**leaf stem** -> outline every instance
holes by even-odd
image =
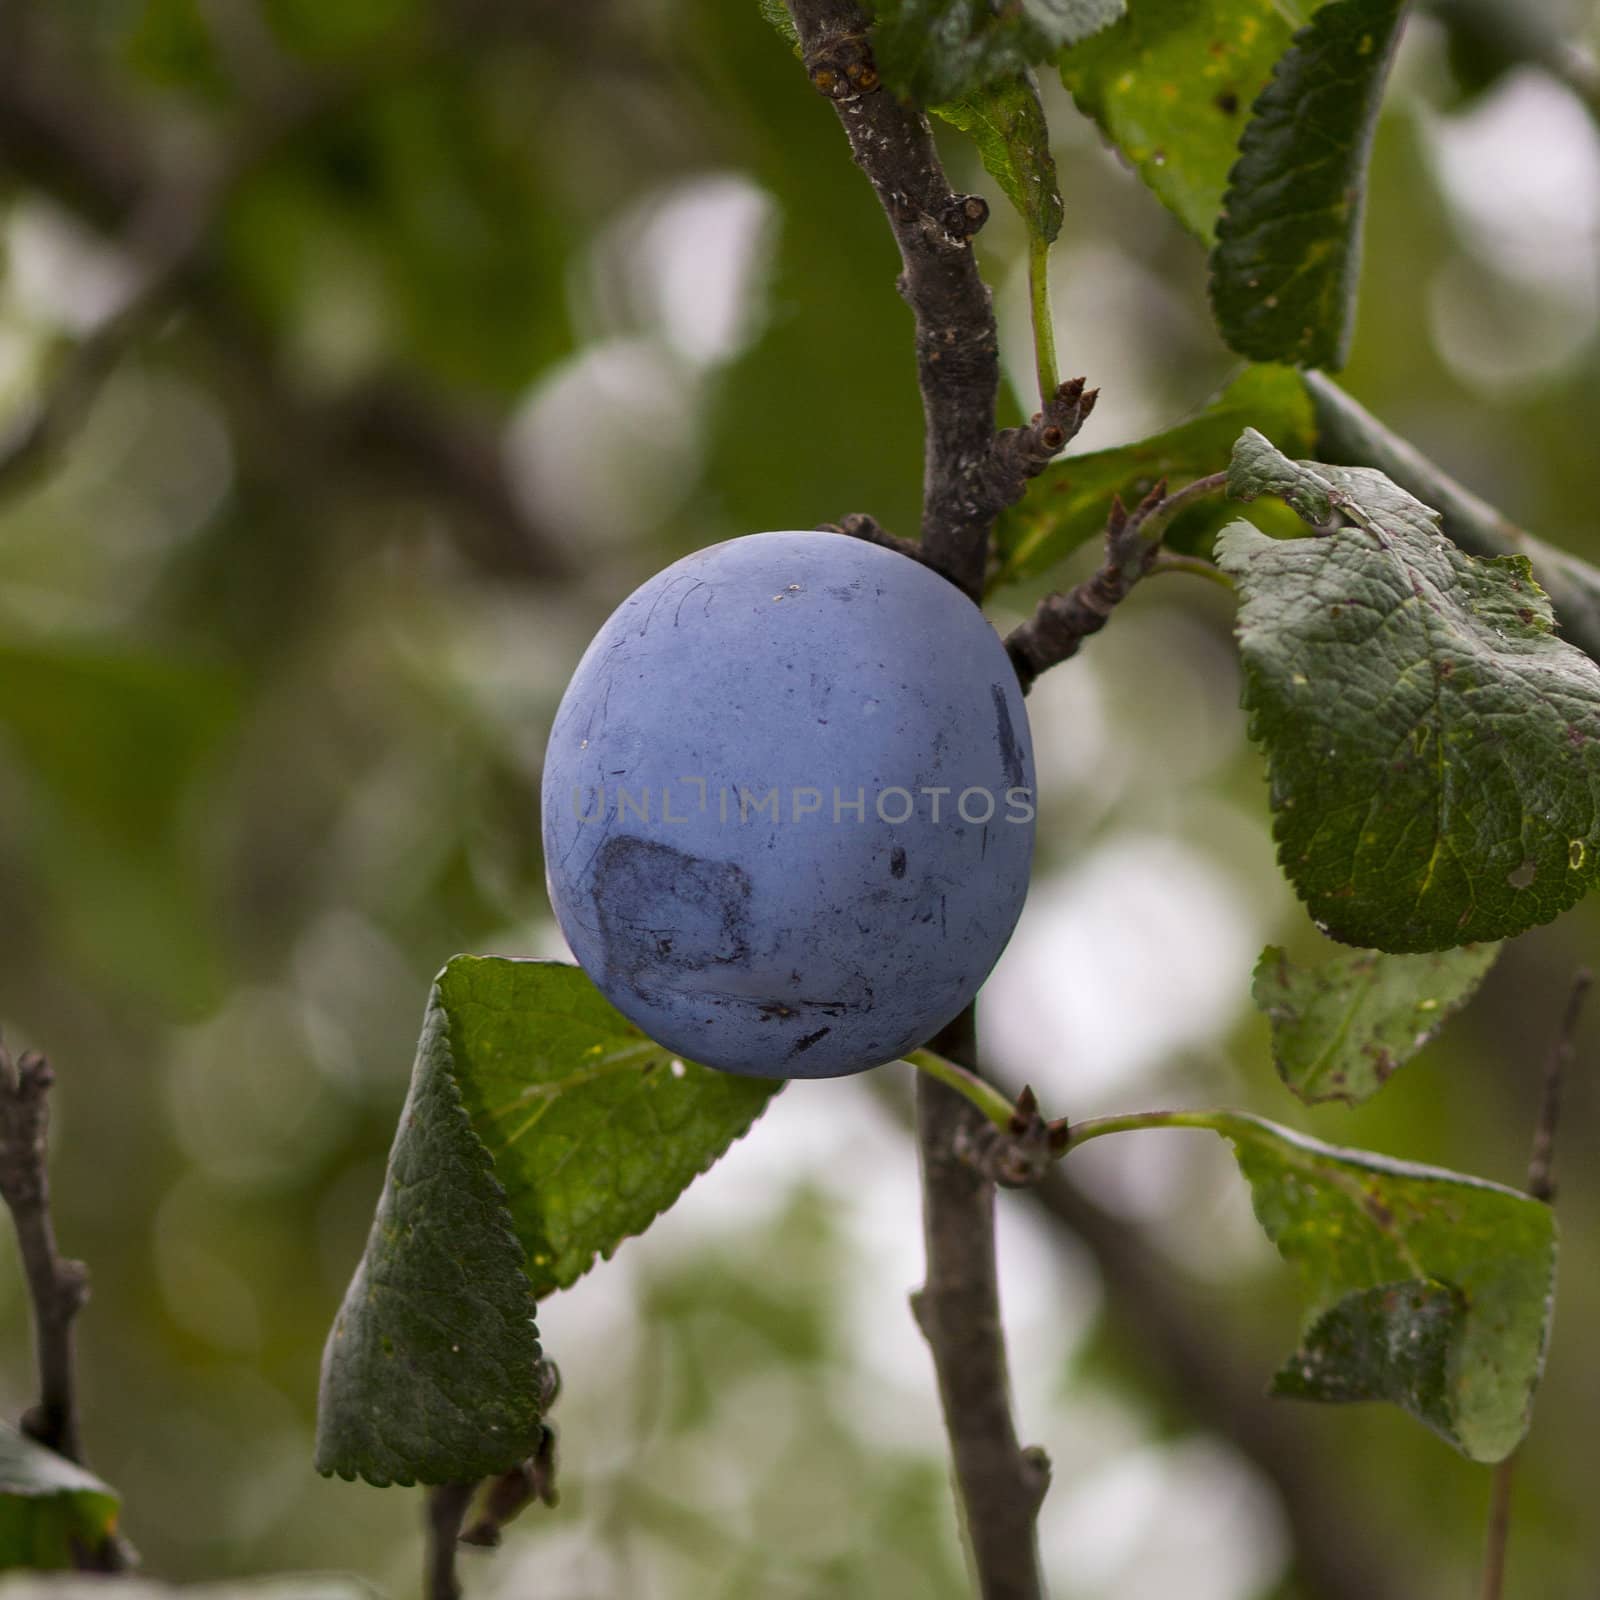
[[[1016,1106],[984,1079],[929,1049],[921,1049],[908,1055],[905,1059],[915,1069],[944,1084],[965,1098],[993,1125],[1003,1130],[1009,1130]]]
[[[1202,578],[1223,588],[1231,593],[1235,592],[1235,585],[1232,578],[1213,563],[1200,557],[1163,550],[1156,556],[1149,569],[1149,576],[1165,572],[1181,572]]]
[[[1050,242],[1030,229],[1028,264],[1030,307],[1038,386],[1041,406],[1048,406],[1060,386],[1048,270]]]
[[[456,1555],[463,1518],[477,1487],[474,1483],[452,1483],[429,1488],[426,1493],[425,1518],[426,1543],[424,1573],[424,1600],[461,1600],[462,1592],[456,1568]]]
[[[1162,1127],[1187,1128],[1221,1132],[1228,1113],[1214,1110],[1154,1110],[1150,1111],[1105,1116],[1076,1123],[1070,1126],[1066,1149],[1070,1151],[1091,1140],[1108,1134]]]
[[[1549,1205],[1554,1199],[1553,1163],[1555,1140],[1559,1122],[1564,1078],[1574,1056],[1577,1027],[1593,978],[1588,968],[1580,968],[1574,977],[1561,1023],[1546,1059],[1540,1101],[1528,1171],[1527,1193]],[[1496,1465],[1492,1478],[1480,1600],[1502,1600],[1509,1537],[1516,1461],[1520,1452],[1515,1451]]]

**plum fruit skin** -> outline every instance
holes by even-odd
[[[1025,705],[1004,646],[977,606],[944,578],[908,557],[840,534],[796,531],[754,534],[696,551],[644,583],[606,622],[581,660],[553,722],[543,777],[543,840],[550,897],[564,935],[585,972],[624,1015],[674,1053],[727,1071],[766,1077],[828,1077],[869,1069],[924,1043],[970,1002],[1007,943],[1023,906],[1033,849],[1033,758]]]

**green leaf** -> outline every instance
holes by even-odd
[[[1270,81],[1273,65],[1288,47],[1295,24],[1304,20],[1305,6],[1294,0],[1231,0],[1138,0],[1123,21],[1066,52],[1061,59],[1062,79],[1081,110],[1098,124],[1164,204],[1201,240],[1210,243],[1249,108]]]
[[[1261,1225],[1286,1260],[1296,1267],[1309,1306],[1300,1349],[1279,1371],[1275,1392],[1320,1400],[1387,1400],[1400,1405],[1476,1462],[1496,1462],[1512,1452],[1526,1431],[1547,1343],[1556,1254],[1556,1228],[1552,1209],[1514,1190],[1475,1178],[1328,1145],[1241,1112],[1202,1113],[1212,1128],[1232,1141]]]
[[[1314,525],[1342,515],[1351,524],[1322,538],[1278,541],[1238,522],[1218,536],[1217,560],[1235,578],[1242,604],[1237,625],[1251,735],[1267,754],[1280,863],[1322,929],[1340,941],[1401,953],[1498,940],[1550,919],[1582,897],[1600,872],[1600,666],[1553,634],[1549,605],[1522,556],[1476,561],[1443,539],[1436,514],[1373,470],[1290,461],[1250,430],[1235,451],[1229,491],[1241,499],[1277,493]]]
[[[877,0],[873,56],[881,77],[893,91],[924,106],[961,101],[983,86],[1011,76],[1104,28],[1123,14],[1125,0],[1020,0],[997,11],[985,0]]]
[[[455,958],[440,977],[439,992],[451,1019],[463,1097],[477,1134],[494,1157],[496,1175],[504,1185],[536,1297],[569,1285],[624,1239],[640,1232],[749,1128],[781,1083],[727,1074],[683,1061],[652,1041],[611,1006],[578,968],[557,963],[464,956]]]
[[[473,1481],[503,1472],[535,1451],[540,1429],[539,1347],[532,1291],[500,1185],[461,1105],[451,1021],[436,983],[430,1001],[378,1208],[365,1251],[334,1322],[323,1357],[315,1464],[323,1474],[358,1475],[375,1485]]]
[[[1131,506],[1164,477],[1173,488],[1224,468],[1241,429],[1252,424],[1308,450],[1313,440],[1312,411],[1301,376],[1288,367],[1248,366],[1197,417],[1137,443],[1065,458],[1043,473],[1020,504],[1003,512],[998,527],[999,567],[990,587],[995,589],[1050,573],[1077,548],[1103,531],[1113,496],[1119,494]],[[1198,507],[1172,525],[1166,543],[1179,550],[1204,549],[1229,514],[1221,500]]]
[[[962,101],[932,108],[937,115],[973,138],[984,166],[1022,217],[1030,236],[1047,244],[1058,236],[1064,214],[1045,116],[1032,75],[1025,71],[973,91]]]
[[[0,1423],[0,1568],[73,1569],[79,1554],[99,1550],[115,1535],[120,1497],[89,1472],[10,1427]]]
[[[1552,601],[1559,633],[1591,656],[1600,659],[1600,570],[1566,551],[1533,537],[1449,475],[1375,417],[1331,379],[1314,371],[1302,377],[1316,413],[1318,456],[1329,460],[1376,467],[1417,497],[1440,509],[1446,534],[1472,556],[1527,555],[1536,579]]]
[[[448,964],[435,983],[377,1218],[325,1351],[317,1448],[318,1469],[385,1483],[468,1481],[500,1473],[532,1453],[541,1428],[541,1355],[534,1319],[535,1300],[576,1280],[595,1260],[647,1226],[752,1123],[778,1085],[683,1062],[645,1037],[608,1004],[578,968],[555,963],[460,955]]]
[[[1471,998],[1500,951],[1496,943],[1437,953],[1398,956],[1371,951],[1344,954],[1309,968],[1295,965],[1281,948],[1268,946],[1256,966],[1252,992],[1253,1004],[1271,1020],[1272,1050],[1277,1069],[1289,1088],[1307,1104],[1338,1099],[1354,1105],[1376,1094],[1391,1074],[1434,1038],[1445,1022]]]
[[[1337,369],[1346,358],[1353,329],[1367,163],[1388,70],[1401,29],[1405,0],[1333,0],[1299,33],[1255,105],[1241,138],[1239,159],[1230,174],[1211,259],[1211,301],[1220,331],[1232,348],[1253,359]]]

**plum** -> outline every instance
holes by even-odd
[[[1034,840],[1033,759],[1025,705],[1002,642],[972,600],[929,568],[902,554],[832,532],[757,533],[696,551],[643,584],[609,618],[581,660],[552,725],[543,779],[543,835],[550,900],[576,959],[613,1004],[651,1037],[680,1055],[730,1072],[782,1078],[839,1076],[882,1064],[925,1042],[971,1001],[1010,937],[1025,896]]]

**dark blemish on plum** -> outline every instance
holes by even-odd
[[[992,684],[991,691],[996,713],[998,744],[1010,787],[1020,787],[1023,783],[1024,774],[1022,750],[1017,741],[1003,685]]]
[[[898,879],[904,877],[907,869],[907,857],[905,849],[896,845],[891,851],[890,862],[890,871],[892,876]]]
[[[790,1052],[791,1056],[800,1054],[809,1049],[825,1037],[832,1031],[830,1027],[823,1027],[811,1033],[802,1036],[795,1044]]]
[[[624,834],[609,838],[597,853],[594,871],[594,898],[607,967],[635,987],[648,978],[746,962],[749,956],[751,882],[746,872],[735,863],[701,859],[661,843]]]

